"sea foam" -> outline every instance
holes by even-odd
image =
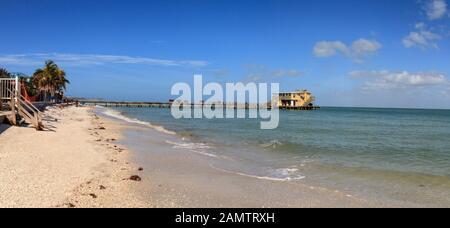
[[[241,172],[230,171],[212,166],[211,167],[213,168],[220,171],[231,174],[238,175],[246,177],[260,179],[260,180],[277,181],[283,181],[281,182],[290,181],[296,181],[301,180],[306,178],[305,176],[301,175],[294,176],[278,177],[276,175],[272,176],[263,176],[248,174]]]
[[[270,142],[261,144],[261,147],[268,148],[274,148],[274,149],[278,147],[279,146],[283,145],[284,144],[277,140],[273,140],[271,141]]]
[[[183,149],[188,150],[192,152],[196,153],[210,157],[217,158],[219,158],[219,156],[209,153],[205,152],[205,150],[207,150],[211,148],[211,147],[204,143],[197,143],[185,142],[179,143],[167,140],[166,143],[172,145],[174,149]]]
[[[176,135],[176,133],[172,131],[168,130],[161,126],[151,124],[151,123],[143,121],[133,118],[128,117],[124,115],[118,111],[110,109],[105,109],[102,113],[105,115],[118,119],[131,123],[137,124],[149,127],[159,132],[171,135]]]

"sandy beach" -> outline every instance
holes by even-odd
[[[126,179],[139,174],[139,167],[128,162],[129,151],[113,143],[120,138],[120,125],[99,118],[90,112],[90,107],[71,107],[52,107],[44,112],[44,124],[46,128],[44,131],[37,131],[30,127],[11,127],[5,124],[1,124],[0,143],[0,207],[141,207],[150,206],[138,200],[129,190],[140,182]]]
[[[367,205],[363,201],[329,190],[288,183],[282,183],[245,177],[213,169],[206,165],[203,157],[177,152],[160,146],[165,143],[159,132],[140,126],[131,126],[125,122],[99,116],[88,107],[49,107],[44,114],[45,131],[37,131],[30,127],[12,127],[3,124],[0,136],[0,207],[83,207],[242,207],[310,207],[339,205],[353,207]],[[153,134],[154,146],[151,150],[154,156],[148,157],[133,153],[122,144],[116,143],[122,140],[124,129]],[[297,192],[295,200],[287,199],[281,200],[287,193],[293,191]],[[129,180],[133,175],[138,175],[142,181]],[[136,164],[142,160],[146,165],[142,167]],[[255,191],[256,195],[247,194]],[[158,156],[164,153],[169,153],[164,156]]]
[[[347,192],[315,185],[302,181],[284,181],[245,175],[224,170],[216,167],[217,162],[227,162],[218,157],[194,153],[190,149],[177,148],[167,142],[179,140],[180,136],[166,133],[157,128],[106,115],[94,107],[55,106],[47,109],[44,113],[45,131],[37,131],[31,127],[11,127],[5,124],[1,125],[0,142],[0,207],[30,207],[95,208],[150,207],[165,208],[178,207],[211,208],[222,207],[231,208],[242,207],[246,208],[299,207],[305,208],[316,207],[417,207],[421,204],[370,199],[353,195]]]

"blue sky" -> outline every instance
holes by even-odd
[[[292,1],[274,0],[245,1],[221,0],[178,1],[172,0],[159,1],[67,0],[0,0],[0,66],[12,71],[30,74],[47,59],[52,59],[65,69],[72,83],[68,88],[67,95],[122,100],[153,100],[164,101],[170,98],[170,89],[175,82],[192,82],[194,73],[203,74],[206,81],[225,82],[279,82],[282,90],[287,91],[303,88],[311,90],[316,96],[320,105],[339,106],[404,107],[427,108],[450,108],[450,18],[448,0],[339,0]]]

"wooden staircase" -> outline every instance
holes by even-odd
[[[0,111],[0,124],[5,116],[12,125],[20,125],[25,122],[29,123],[38,130],[43,130],[42,117],[42,113],[32,103],[28,101],[22,96],[20,92],[20,88],[18,85],[19,82],[17,78],[15,79],[0,79],[0,94],[1,98]]]

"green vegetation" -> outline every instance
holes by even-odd
[[[61,99],[63,98],[66,87],[70,82],[67,78],[65,71],[60,68],[55,62],[49,60],[45,62],[44,67],[37,69],[31,77],[29,77],[23,74],[15,74],[9,73],[6,69],[0,68],[0,78],[10,78],[15,76],[19,77],[21,82],[25,87],[27,94],[31,96],[40,95],[41,100],[48,101],[52,98]]]
[[[4,68],[0,68],[0,78],[11,78],[12,76],[12,74],[5,69]]]

